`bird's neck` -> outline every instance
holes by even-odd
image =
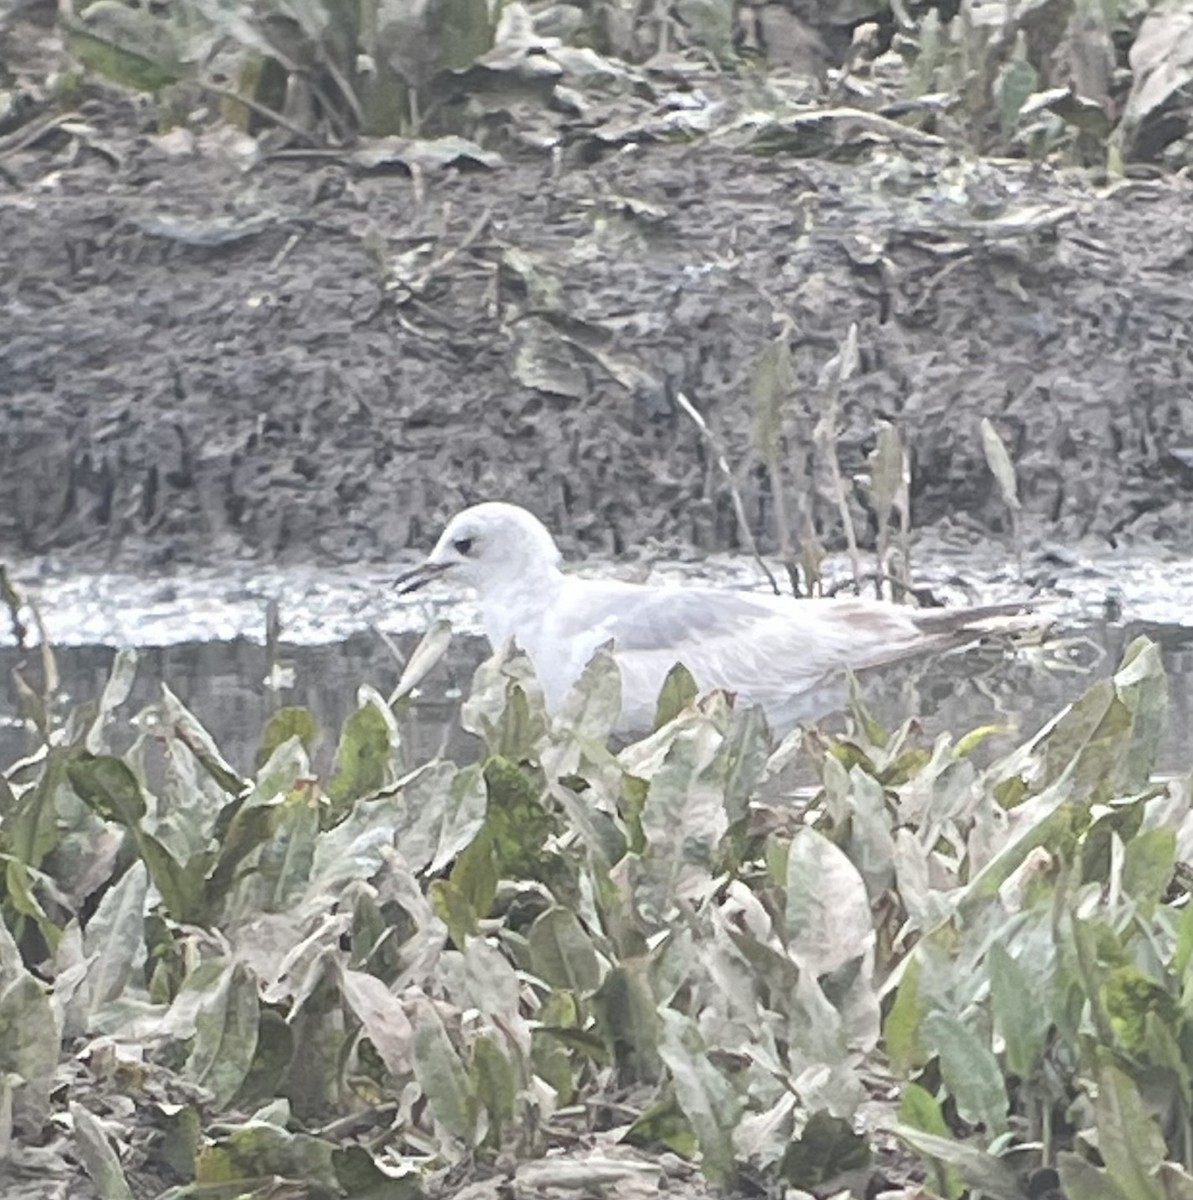
[[[486,635],[494,649],[501,647],[510,637],[514,638],[522,649],[532,653],[544,618],[558,598],[565,577],[554,565],[509,575],[491,583],[480,597],[480,602]]]

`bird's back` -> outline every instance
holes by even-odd
[[[742,702],[761,704],[776,727],[785,727],[839,703],[840,688],[827,691],[846,669],[861,670],[890,663],[929,650],[947,648],[981,635],[980,623],[1014,611],[1014,606],[928,610],[863,599],[805,600],[709,587],[662,587],[568,577],[543,628],[538,649],[528,646],[550,700],[560,699],[599,646],[611,641],[622,677],[623,724],[631,729],[649,726],[663,681],[676,662],[684,663],[702,690],[722,689],[736,694]]]

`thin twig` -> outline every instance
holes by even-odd
[[[761,354],[755,369],[751,391],[754,410],[755,440],[769,476],[780,555],[789,578],[793,594],[798,597],[803,592],[793,547],[781,467],[782,415],[784,406],[794,388],[794,373],[787,341],[794,325],[784,314],[782,329]]]
[[[46,117],[36,119],[18,128],[12,133],[0,139],[0,157],[11,155],[34,144],[42,138],[65,124],[85,120],[82,114],[73,111],[65,113],[53,113]]]
[[[876,542],[877,557],[881,571],[892,572],[892,532],[891,509],[898,512],[899,548],[901,552],[900,578],[887,577],[892,586],[892,599],[898,601],[910,587],[909,514],[910,467],[907,451],[896,428],[884,422],[878,429],[876,446],[869,458],[871,467],[870,492],[877,516],[878,526]]]
[[[381,641],[393,658],[400,672],[406,667],[407,658],[392,638],[375,623],[370,623],[369,628]]]
[[[365,114],[355,91],[331,55],[324,55],[322,64],[327,70],[347,104],[350,108],[357,123],[358,130],[363,130],[366,125]],[[329,114],[335,110],[329,102],[325,101],[329,110]]]
[[[270,269],[276,271],[303,237],[303,231],[291,235],[283,246],[270,262]]]
[[[198,79],[197,84],[204,91],[219,98],[243,105],[247,108],[293,134],[312,146],[317,144],[318,139],[310,132],[280,113],[249,97],[244,96],[230,89]]]
[[[899,507],[900,571],[904,592],[911,593],[910,497],[910,459],[904,447],[904,472],[901,486]]]
[[[911,596],[920,607],[941,607],[941,602],[929,587],[914,587],[908,581],[882,568],[862,575],[861,582],[874,582],[880,586],[885,583],[907,596]],[[857,583],[853,580],[842,579],[823,587],[822,595],[827,598],[835,597],[848,588],[856,589]]]
[[[855,593],[859,594],[862,577],[861,557],[851,514],[848,503],[848,498],[836,451],[835,438],[835,427],[829,426],[833,431],[833,436],[824,438],[827,449],[826,460],[833,486],[834,496],[843,527],[854,579]]]
[[[795,597],[803,594],[799,565],[791,533],[792,523],[787,510],[787,496],[778,457],[777,437],[773,449],[772,488],[775,504],[775,516],[783,560]],[[789,314],[776,305],[771,304],[780,321],[779,337],[783,339],[788,359],[789,373],[789,387],[791,398],[795,400],[796,440],[801,449],[805,441],[807,418],[806,407],[799,401],[789,347],[797,332],[796,323]],[[790,466],[794,474],[795,506],[796,522],[805,525],[811,524],[811,491],[805,468],[806,464],[798,454]],[[808,596],[812,595],[815,581],[810,573],[805,581]],[[781,423],[776,420],[777,431]]]
[[[278,39],[266,35],[271,54],[289,75],[303,81],[311,90],[312,95],[321,106],[342,140],[346,140],[348,131],[339,117],[336,107],[311,73],[288,55],[278,43]],[[340,73],[330,58],[321,55],[322,65],[328,67],[334,81],[344,92],[345,98],[359,121],[363,124],[363,114],[360,109],[359,101],[344,82]],[[279,119],[279,115],[246,99],[238,94],[232,93],[231,98],[240,101],[261,114],[279,122],[284,127],[300,133],[312,145],[318,144],[319,139],[296,126]],[[214,86],[200,81],[202,86]]]
[[[22,598],[9,578],[7,565],[0,564],[0,600],[8,611],[14,637],[17,647],[23,650],[26,646],[28,630],[21,617]]]
[[[771,490],[774,506],[776,531],[778,536],[781,559],[787,572],[793,595],[799,597],[803,590],[795,557],[786,505],[786,496],[783,485],[777,445],[773,445],[766,450],[766,463],[771,482]]]
[[[860,554],[846,489],[837,452],[837,435],[836,420],[842,383],[852,374],[856,352],[856,326],[852,326],[837,352],[835,370],[831,362],[827,371],[828,397],[824,413],[815,430],[814,438],[825,450],[826,464],[832,480],[834,495],[842,523],[855,582],[855,591],[860,594],[862,571]]]
[[[411,290],[416,293],[422,293],[432,278],[478,241],[488,227],[492,217],[492,208],[487,206],[464,236],[460,242],[450,248],[437,258],[433,260],[410,286]]]
[[[716,437],[703,417],[682,391],[676,391],[675,396],[676,402],[684,413],[695,423],[702,436],[712,451],[718,468],[727,482],[741,534],[755,560],[765,575],[775,595],[781,595],[781,590],[773,574],[762,559],[745,513],[744,506],[725,454]]]

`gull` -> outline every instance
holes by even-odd
[[[530,658],[549,710],[556,711],[596,651],[609,643],[623,683],[620,731],[647,731],[653,722],[658,695],[671,668],[681,662],[703,692],[723,689],[741,703],[762,706],[773,729],[780,732],[839,706],[845,672],[882,666],[928,652],[964,645],[1006,627],[1005,618],[1024,609],[1022,605],[919,609],[884,601],[863,599],[800,599],[707,586],[652,585],[566,575],[560,568],[561,555],[548,529],[528,510],[510,503],[486,502],[464,509],[451,519],[427,559],[395,582],[403,595],[443,575],[473,588],[477,593],[487,639],[495,650],[512,639]]]

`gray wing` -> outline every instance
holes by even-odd
[[[558,645],[569,647],[572,671],[577,674],[598,646],[612,640],[623,681],[623,708],[632,724],[647,724],[666,674],[678,661],[686,665],[702,690],[724,689],[765,707],[774,723],[783,725],[838,705],[839,696],[817,708],[815,697],[832,689],[845,669],[862,670],[971,641],[990,629],[985,622],[1015,610],[1015,606],[921,610],[895,604],[858,599],[804,600],[724,589],[692,587],[654,587],[569,577],[557,620]]]
[[[915,610],[891,604],[859,600],[801,600],[723,589],[678,587],[649,587],[605,581],[570,579],[560,630],[564,638],[589,654],[599,645],[612,639],[625,681],[653,694],[675,662],[684,662],[702,688],[726,688],[766,705],[813,686],[845,668],[859,669],[880,665],[941,643],[944,638],[918,626]]]
[[[753,626],[774,615],[764,596],[731,590],[685,587],[653,587],[605,581],[574,581],[583,586],[575,590],[569,614],[573,635],[585,630],[599,630],[623,651],[660,651],[721,638],[737,638]]]

